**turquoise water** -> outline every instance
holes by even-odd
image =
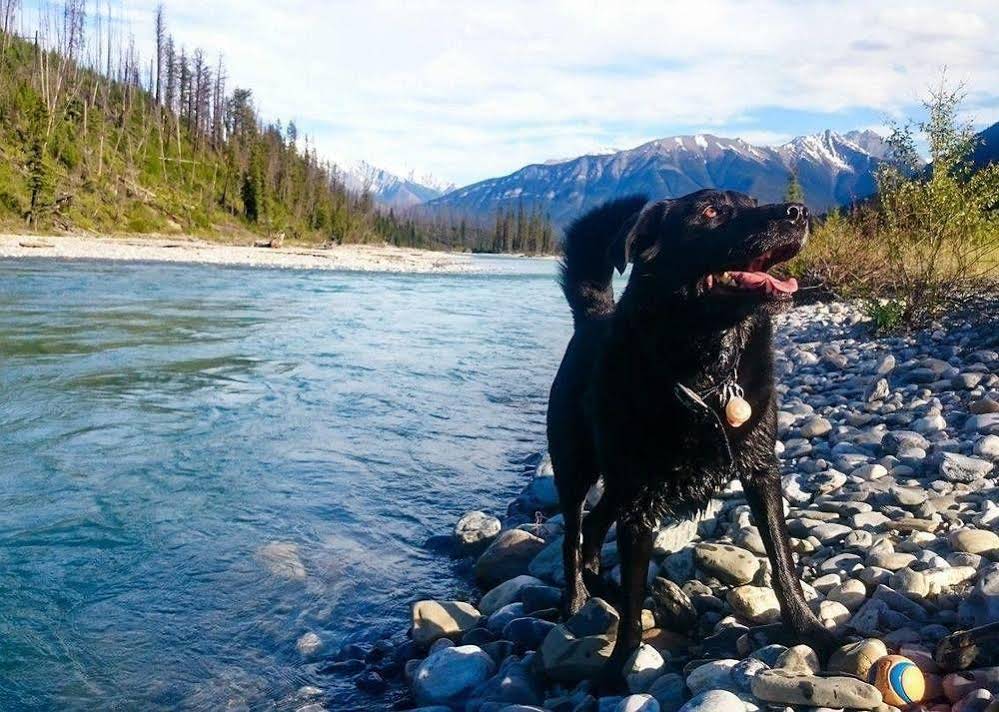
[[[318,671],[345,640],[372,640],[403,630],[409,600],[460,594],[466,585],[461,564],[425,544],[470,508],[502,508],[524,483],[524,472],[543,445],[546,392],[572,327],[549,261],[475,258],[493,274],[428,276],[265,270],[200,266],[28,260],[0,262],[0,702],[0,709],[295,709],[294,692],[305,684],[323,688],[329,709],[377,708],[346,679]],[[324,654],[304,660],[294,642],[308,630],[321,636]]]

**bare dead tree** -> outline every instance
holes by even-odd
[[[66,0],[63,10],[62,40],[57,49],[64,55],[67,63],[76,61],[83,47],[85,38],[84,31],[86,11],[85,6],[85,0]]]
[[[175,111],[175,103],[177,88],[177,58],[175,54],[174,41],[173,36],[169,35],[166,39],[164,50],[164,59],[166,74],[163,101],[163,105],[170,111]]]
[[[106,58],[106,65],[104,74],[105,78],[109,81],[113,79],[112,70],[112,48],[114,32],[114,27],[110,2],[107,7],[107,35]]]
[[[189,127],[192,131],[194,140],[200,144],[203,118],[202,113],[202,98],[205,75],[205,64],[202,49],[196,49],[194,53],[193,58],[190,98],[191,120]]]
[[[0,61],[4,57],[14,34],[17,16],[21,0],[0,0]]]
[[[199,140],[200,144],[204,145],[210,137],[211,129],[211,115],[213,78],[211,68],[205,65],[202,70],[202,76],[198,96],[199,132],[201,136]]]
[[[226,98],[225,92],[226,82],[226,75],[222,55],[219,55],[215,76],[215,83],[212,104],[212,127],[211,132],[213,149],[220,150],[224,141],[224,118]]]
[[[155,89],[154,91],[155,101],[158,106],[162,106],[162,68],[164,59],[165,43],[165,27],[164,6],[161,2],[157,7],[155,18]]]
[[[185,48],[182,47],[179,54],[177,71],[178,73],[178,118],[183,119],[187,124],[188,131],[191,127],[190,122],[192,111],[190,86],[191,82],[189,65]]]

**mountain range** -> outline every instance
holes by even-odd
[[[506,176],[482,181],[450,192],[429,202],[427,207],[485,217],[518,204],[541,205],[555,223],[562,226],[583,211],[610,198],[638,192],[659,197],[683,195],[707,187],[738,190],[770,202],[783,198],[792,171],[796,173],[810,208],[819,212],[869,196],[875,189],[874,171],[887,150],[880,135],[872,131],[853,131],[842,134],[826,130],[819,134],[802,136],[775,147],[753,145],[742,140],[704,134],[669,137],[648,142],[632,149],[530,165]]]
[[[587,209],[611,198],[636,193],[665,197],[681,195],[706,187],[738,190],[770,202],[783,199],[791,172],[797,175],[810,209],[819,212],[867,198],[875,192],[875,171],[888,150],[880,134],[870,130],[839,133],[828,130],[821,133],[801,136],[779,146],[756,146],[743,140],[705,134],[676,136],[658,139],[627,150],[603,149],[592,154],[528,165],[508,175],[489,179],[459,188],[428,177],[418,178],[413,174],[403,178],[361,162],[345,172],[348,187],[359,190],[367,186],[375,200],[386,207],[411,208],[422,205],[427,210],[491,220],[498,211],[540,207],[560,228]],[[981,140],[971,160],[977,167],[999,159],[999,122],[978,135]]]

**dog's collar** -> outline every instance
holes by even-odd
[[[709,413],[711,425],[719,431],[728,457],[730,470],[734,473],[735,469],[735,459],[727,433],[719,413],[707,403],[701,395],[681,383],[677,383],[674,390],[676,396],[680,402],[694,413]]]
[[[735,349],[732,364],[724,376],[705,389],[698,391],[679,383],[677,388],[682,387],[696,395],[703,405],[708,407],[704,400],[713,395],[717,395],[720,407],[724,409],[733,398],[744,398],[743,388],[738,384],[738,373],[741,357],[741,349]]]
[[[674,392],[680,403],[695,413],[708,413],[712,424],[720,433],[728,456],[730,469],[735,472],[735,460],[728,434],[719,412],[707,403],[706,399],[715,394],[718,398],[720,410],[725,413],[730,425],[739,428],[748,416],[737,423],[733,423],[729,408],[737,400],[748,406],[743,397],[745,392],[738,383],[738,368],[740,354],[737,350],[734,363],[728,374],[715,384],[699,393],[679,381],[674,388]]]

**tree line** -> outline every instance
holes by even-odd
[[[311,137],[301,135],[295,122],[264,121],[248,87],[229,87],[229,74],[223,56],[210,57],[204,49],[187,47],[171,32],[165,7],[159,6],[154,16],[154,56],[143,58],[120,18],[96,1],[92,12],[86,0],[66,0],[62,6],[39,10],[37,20],[29,27],[18,0],[0,1],[0,221],[22,220],[31,227],[123,232],[187,232],[214,236],[242,231],[263,234],[283,233],[293,239],[341,243],[386,242],[417,247],[490,251],[545,252],[552,250],[551,228],[536,211],[498,215],[495,233],[462,215],[397,214],[379,207],[368,190],[350,191],[338,166],[320,156]]]
[[[497,209],[494,220],[470,218],[462,214],[438,209],[417,209],[399,213],[394,210],[378,215],[381,228],[393,243],[400,246],[420,247],[420,240],[429,236],[444,249],[459,249],[482,253],[506,253],[536,255],[553,254],[557,249],[557,234],[549,216],[538,206],[527,207],[522,203],[515,208]]]

